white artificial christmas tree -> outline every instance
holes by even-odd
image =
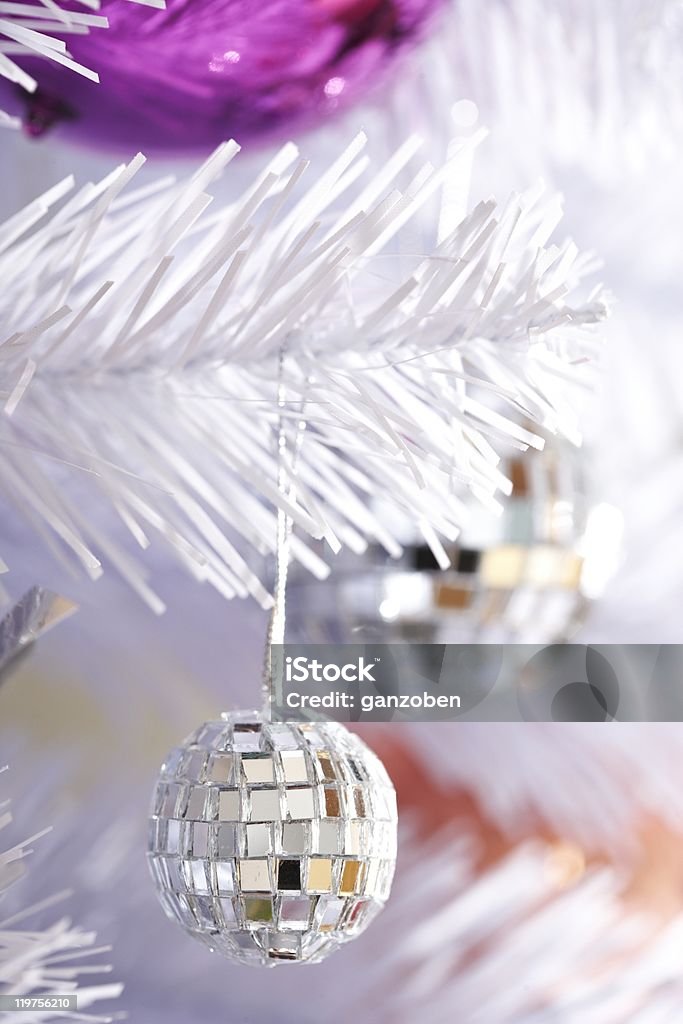
[[[0,476],[22,519],[42,540],[0,550],[13,571],[54,572],[54,555],[97,576],[102,562],[116,568],[156,611],[164,604],[154,585],[162,574],[175,601],[161,653],[109,574],[96,597],[109,612],[106,629],[92,612],[61,663],[88,673],[83,688],[119,727],[159,728],[158,705],[173,687],[176,717],[195,723],[198,703],[234,699],[245,675],[239,652],[248,606],[230,608],[230,681],[220,671],[205,694],[182,660],[213,672],[225,643],[225,604],[202,592],[197,613],[176,610],[178,590],[192,585],[167,567],[165,554],[225,596],[248,593],[269,603],[251,555],[273,550],[277,502],[272,441],[277,419],[277,368],[283,347],[292,420],[308,418],[298,486],[296,558],[323,578],[328,568],[309,552],[308,536],[343,542],[359,552],[370,538],[395,546],[367,502],[378,483],[421,526],[435,548],[461,525],[461,487],[490,503],[504,499],[507,484],[497,474],[495,448],[536,443],[537,426],[520,438],[518,415],[575,437],[572,386],[595,351],[605,299],[577,281],[590,267],[561,242],[557,252],[517,224],[503,259],[514,208],[476,206],[491,182],[529,186],[540,174],[567,194],[568,225],[584,245],[606,256],[605,276],[618,301],[610,338],[597,456],[611,498],[618,497],[627,515],[628,565],[587,635],[613,640],[679,638],[680,409],[672,397],[678,373],[677,336],[681,4],[575,0],[561,4],[461,0],[423,63],[421,94],[399,92],[384,129],[399,144],[413,126],[423,133],[437,169],[403,171],[394,184],[381,159],[365,169],[360,149],[328,175],[304,169],[290,148],[267,175],[222,191],[220,201],[208,206],[209,181],[128,183],[137,162],[82,192],[50,192],[53,214],[36,205],[12,224],[5,254],[0,312],[5,411]],[[142,819],[152,759],[133,781],[116,754],[109,763],[114,793],[83,801],[79,827],[102,835],[89,898],[108,890],[109,929],[126,955],[131,1010],[164,1024],[225,1010],[252,1020],[330,1020],[451,1022],[456,1016],[474,1024],[669,1024],[680,1004],[680,899],[675,866],[680,860],[680,726],[525,726],[412,729],[402,740],[431,779],[447,823],[427,837],[407,816],[394,899],[364,945],[352,946],[314,978],[303,1001],[299,979],[255,984],[251,972],[226,974],[153,917],[130,816],[115,817],[123,803]],[[479,115],[492,132],[477,161],[473,204],[458,234],[471,150],[456,153],[442,184],[434,182],[449,146],[452,106],[464,140]],[[455,789],[467,791],[507,844],[504,855],[482,869],[479,830],[458,825]],[[668,877],[663,908],[625,900],[625,883],[656,822],[643,884]],[[35,692],[45,700],[56,668],[47,652]],[[539,225],[553,205],[530,194],[523,203]],[[346,151],[333,130],[322,144],[331,163]],[[67,839],[50,868],[59,877],[74,851]],[[79,181],[86,159],[63,151],[45,158],[72,162]],[[290,183],[303,199],[297,216],[286,217]],[[425,221],[398,222],[424,197]],[[536,337],[538,295],[546,298],[539,325],[553,328]],[[495,425],[474,415],[474,408],[504,415]],[[376,229],[398,228],[376,252]],[[311,286],[297,307],[296,273]],[[159,546],[158,560],[132,551]]]
[[[598,285],[582,281],[595,267],[569,240],[556,245],[551,238],[561,215],[558,199],[535,189],[499,205],[482,201],[463,217],[449,205],[434,228],[424,208],[435,196],[450,200],[449,178],[469,168],[477,135],[456,145],[442,167],[419,161],[418,141],[410,138],[382,168],[367,167],[362,134],[307,184],[307,163],[292,144],[281,149],[240,196],[216,206],[207,190],[239,150],[227,142],[186,182],[157,181],[133,188],[141,157],[72,195],[72,179],[56,186],[0,228],[4,287],[0,303],[6,446],[0,464],[4,493],[61,556],[66,552],[96,579],[103,558],[114,564],[155,611],[162,609],[135,557],[117,543],[106,522],[106,510],[116,510],[135,546],[145,549],[155,533],[197,579],[207,580],[227,597],[251,595],[266,607],[270,601],[244,550],[272,551],[276,538],[273,505],[286,505],[297,529],[291,555],[321,578],[328,568],[306,544],[306,535],[361,552],[369,537],[395,555],[401,548],[372,510],[372,497],[382,497],[417,524],[440,560],[441,540],[457,536],[465,491],[492,507],[511,485],[497,467],[500,444],[523,450],[544,442],[525,422],[578,439],[573,390],[586,385],[586,364],[597,356],[605,300]],[[286,417],[307,422],[296,473],[296,503],[278,491],[274,446],[281,358]],[[64,473],[79,477],[88,492],[88,512],[70,496]]]

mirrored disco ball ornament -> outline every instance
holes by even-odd
[[[397,60],[423,37],[444,0],[190,0],[167,0],[165,10],[119,0],[101,0],[99,13],[108,19],[109,28],[67,35],[70,55],[78,62],[98,72],[100,83],[91,82],[51,61],[19,56],[16,61],[39,81],[39,90],[32,95],[0,83],[4,107],[22,116],[26,132],[37,137],[52,129],[85,145],[129,151],[134,147],[150,152],[204,152],[230,137],[242,142],[288,135],[293,131],[313,127],[368,96],[368,89],[386,80]],[[73,9],[80,12],[83,5],[74,0]]]
[[[555,643],[570,640],[582,623],[593,598],[599,596],[617,564],[623,517],[614,507],[591,500],[581,451],[553,438],[542,452],[532,451],[503,460],[501,468],[514,485],[511,496],[503,499],[502,513],[489,512],[477,502],[464,503],[468,518],[456,543],[446,546],[451,568],[440,569],[429,547],[408,532],[403,539],[403,556],[393,560],[377,545],[363,557],[344,555],[335,561],[330,579],[322,585],[292,566],[289,585],[288,638],[291,642],[326,643],[372,642],[457,643]]]
[[[338,724],[275,724],[255,713],[236,712],[204,724],[166,758],[155,790],[149,832],[148,861],[165,913],[212,950],[243,963],[269,966],[284,962],[315,963],[366,929],[388,898],[395,866],[397,822],[395,790],[379,758],[357,737]]]

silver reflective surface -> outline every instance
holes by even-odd
[[[244,963],[316,962],[365,929],[388,897],[395,866],[397,820],[395,790],[381,762],[360,739],[336,723],[305,725],[267,723],[256,712],[237,712],[203,725],[166,759],[155,789],[149,827],[148,861],[164,911],[209,948]]]
[[[294,567],[290,576],[288,607],[288,642],[299,643],[409,642],[418,643],[552,643],[570,640],[581,625],[592,598],[599,596],[617,561],[622,516],[613,507],[590,501],[580,452],[554,440],[543,452],[531,452],[507,460],[501,467],[514,487],[499,513],[472,502],[469,521],[455,543],[444,546],[451,567],[441,569],[428,545],[409,533],[401,559],[390,559],[378,545],[361,557],[344,553],[334,561],[330,579],[322,585]]]

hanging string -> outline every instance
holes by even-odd
[[[286,625],[286,593],[290,556],[290,542],[293,523],[282,502],[278,503],[277,514],[273,600],[266,636],[262,687],[265,718],[270,718],[270,706],[272,663],[272,646],[284,644]],[[283,374],[286,349],[284,344],[279,352],[278,391],[277,449],[276,453],[278,494],[293,504],[297,498],[294,480],[298,468],[299,456],[306,427],[305,412],[305,395],[302,396],[293,447],[290,471],[287,467],[287,420],[283,413],[287,403]]]

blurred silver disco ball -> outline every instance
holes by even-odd
[[[599,595],[616,566],[621,534],[621,514],[612,506],[589,499],[581,452],[554,439],[542,452],[532,451],[507,459],[501,467],[514,485],[500,515],[471,503],[470,519],[455,544],[445,547],[452,566],[441,570],[430,548],[409,535],[400,559],[392,559],[378,546],[371,546],[364,557],[343,552],[334,562],[330,580],[321,584],[293,567],[288,602],[288,639],[293,642],[340,643],[372,641],[428,643],[556,643],[570,640],[583,621],[591,600]]]

